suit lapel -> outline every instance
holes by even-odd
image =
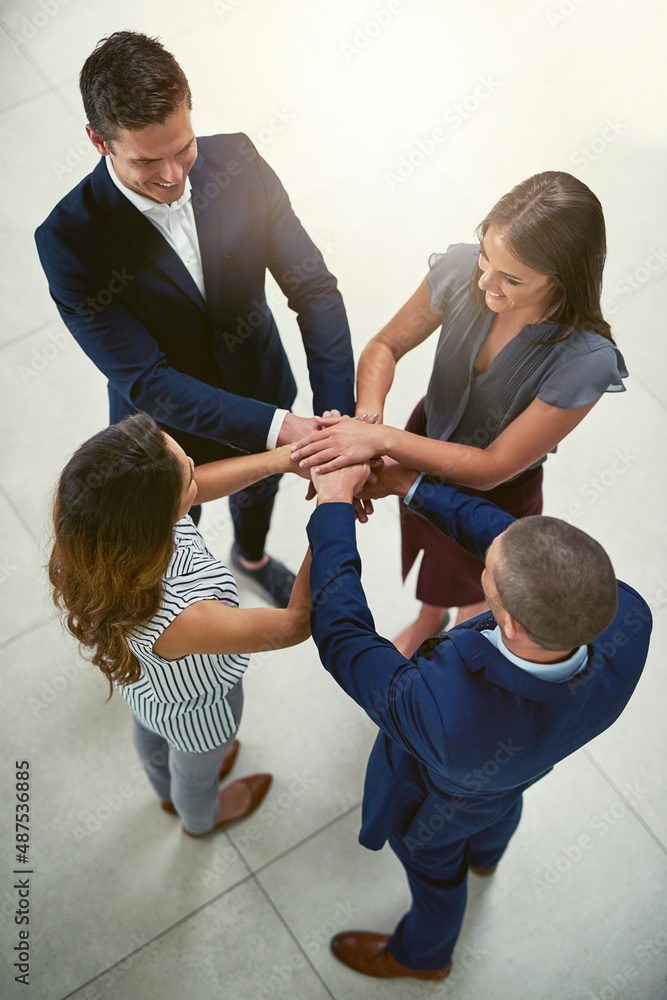
[[[189,174],[192,187],[192,201],[199,244],[200,248],[208,308],[213,315],[218,311],[219,297],[222,285],[221,276],[223,268],[222,226],[222,191],[219,184],[212,176],[205,163],[203,156],[200,152]],[[208,183],[210,192],[214,192],[211,196],[207,195],[205,189]]]
[[[148,258],[186,295],[200,308],[205,309],[206,304],[194,280],[176,252],[172,248],[153,224],[136,208],[121,193],[108,175],[108,168],[102,159],[94,171],[92,179],[93,192],[100,209],[108,213],[107,225],[123,239]]]

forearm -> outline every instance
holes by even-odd
[[[382,423],[385,400],[393,382],[396,362],[388,345],[374,337],[363,351],[359,360],[357,375],[357,400],[356,411],[357,415],[377,413]]]
[[[357,679],[363,682],[371,670],[370,661],[362,665],[358,657],[377,645],[390,647],[392,656],[398,661],[404,661],[395,648],[377,635],[361,584],[361,562],[355,542],[355,522],[353,508],[344,502],[332,500],[319,505],[311,518],[307,529],[313,552],[310,579],[312,593],[311,624],[324,666],[342,687],[365,708],[364,697],[356,688]]]
[[[322,279],[316,282],[306,301],[302,301],[297,317],[306,354],[309,378],[312,393],[313,413],[320,415],[328,410],[335,409],[346,415],[354,415],[354,360],[348,323],[344,305],[333,276],[327,275],[327,282]]]
[[[268,230],[267,265],[287,299],[289,307],[296,313],[306,354],[315,414],[334,408],[351,415],[354,410],[354,361],[349,326],[344,304],[334,276],[325,265],[322,253],[313,242],[292,209],[286,193],[276,174],[251,146],[267,198]]]
[[[294,642],[300,642],[306,639],[310,634],[310,618],[311,600],[310,581],[311,553],[308,549],[295,580],[287,609],[291,617],[291,623],[295,630],[295,634],[299,637]]]
[[[202,503],[230,495],[270,476],[290,471],[295,465],[290,458],[290,446],[286,445],[271,451],[223,459],[195,467],[195,480],[197,484],[197,502]]]
[[[410,510],[422,516],[441,532],[452,538],[465,550],[480,560],[484,560],[487,548],[515,519],[490,501],[469,495],[450,485],[437,483],[427,478],[422,478],[408,504]]]
[[[382,452],[403,465],[411,467],[432,476],[460,485],[483,490],[490,489],[523,470],[521,466],[514,469],[495,454],[492,448],[482,449],[450,442],[445,442],[410,433],[396,428],[383,426],[381,430]]]
[[[442,312],[434,310],[431,305],[431,297],[428,282],[424,279],[416,291],[370,342],[363,351],[359,362],[357,380],[357,414],[378,412],[381,421],[385,400],[393,381],[396,364],[405,354],[420,344],[437,329],[442,321]]]
[[[313,561],[311,571],[312,603],[311,621],[313,637],[317,645],[323,665],[345,692],[363,708],[375,724],[402,746],[406,746],[404,732],[415,726],[404,726],[404,707],[414,680],[419,680],[419,672],[396,648],[390,641],[378,634],[362,588],[360,559],[354,541],[354,513],[344,505],[320,506],[312,516],[307,530],[313,547]]]

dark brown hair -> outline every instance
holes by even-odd
[[[493,579],[504,609],[524,627],[529,638],[544,649],[557,651],[568,650],[593,641],[609,626],[616,613],[618,600],[616,579],[610,559],[600,544],[586,533],[562,520],[546,516],[530,516],[516,520],[501,536],[499,554],[494,567]]]
[[[137,32],[119,31],[101,40],[86,61],[80,73],[79,84],[87,119],[93,130],[108,144],[118,137],[118,129],[139,130],[150,125],[161,124],[185,103],[191,110],[192,102],[188,81],[173,55],[165,50],[158,40]]]
[[[481,242],[490,226],[498,227],[509,251],[522,263],[550,279],[555,287],[555,294],[543,320],[565,325],[566,331],[557,339],[563,339],[576,327],[597,333],[614,343],[610,327],[602,315],[600,300],[603,270],[606,257],[606,233],[603,212],[599,200],[583,182],[566,172],[548,171],[534,175],[516,186],[500,199],[477,228],[476,235]],[[479,272],[475,269],[471,278],[471,293],[481,309],[485,301],[484,293],[478,286]]]
[[[92,654],[91,660],[105,675],[110,683],[133,684],[140,676],[140,666],[127,644],[127,631],[154,618],[162,600],[162,578],[173,554],[173,525],[177,519],[183,486],[182,468],[155,422],[147,414],[137,414],[111,426],[86,441],[67,463],[58,483],[53,511],[54,543],[48,567],[55,605],[66,613],[67,628]]]

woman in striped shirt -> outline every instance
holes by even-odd
[[[226,566],[212,556],[187,512],[196,500],[200,503],[234,493],[270,475],[299,469],[291,462],[289,445],[260,455],[239,456],[195,468],[178,443],[161,431],[151,417],[139,413],[105,429],[84,443],[69,461],[59,480],[54,507],[54,546],[48,568],[56,605],[66,613],[66,624],[110,682],[110,697],[115,685],[134,711],[134,743],[147,774],[166,811],[179,813],[185,833],[199,837],[250,814],[259,806],[272,780],[269,774],[254,774],[219,790],[219,784],[234,763],[239,745],[235,738],[243,703],[241,680],[251,653],[295,645],[309,637],[309,554],[303,562],[287,609],[263,608],[239,609],[235,581]]]

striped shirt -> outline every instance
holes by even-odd
[[[449,247],[447,253],[431,255],[428,279],[433,309],[445,312],[425,404],[426,436],[484,449],[536,398],[550,405],[564,409],[576,408],[595,402],[603,393],[624,391],[623,379],[628,375],[622,354],[610,341],[598,334],[576,328],[563,340],[557,340],[567,330],[564,325],[546,322],[526,325],[499,353],[485,372],[477,372],[474,367],[476,356],[491,326],[495,313],[485,304],[481,312],[469,292],[471,272],[478,267],[479,245],[456,244]],[[543,463],[546,455],[532,464],[531,469]]]
[[[132,630],[127,636],[130,649],[141,665],[141,677],[132,685],[118,685],[118,690],[143,725],[162,736],[172,746],[182,751],[205,752],[221,745],[235,734],[237,723],[225,697],[241,678],[249,663],[249,654],[220,655],[216,654],[190,654],[175,660],[165,660],[153,652],[153,644],[180,612],[198,601],[215,599],[235,608],[239,604],[235,581],[227,567],[211,555],[191,518],[187,515],[174,525],[175,550],[163,580],[163,595],[160,609],[151,621]]]

